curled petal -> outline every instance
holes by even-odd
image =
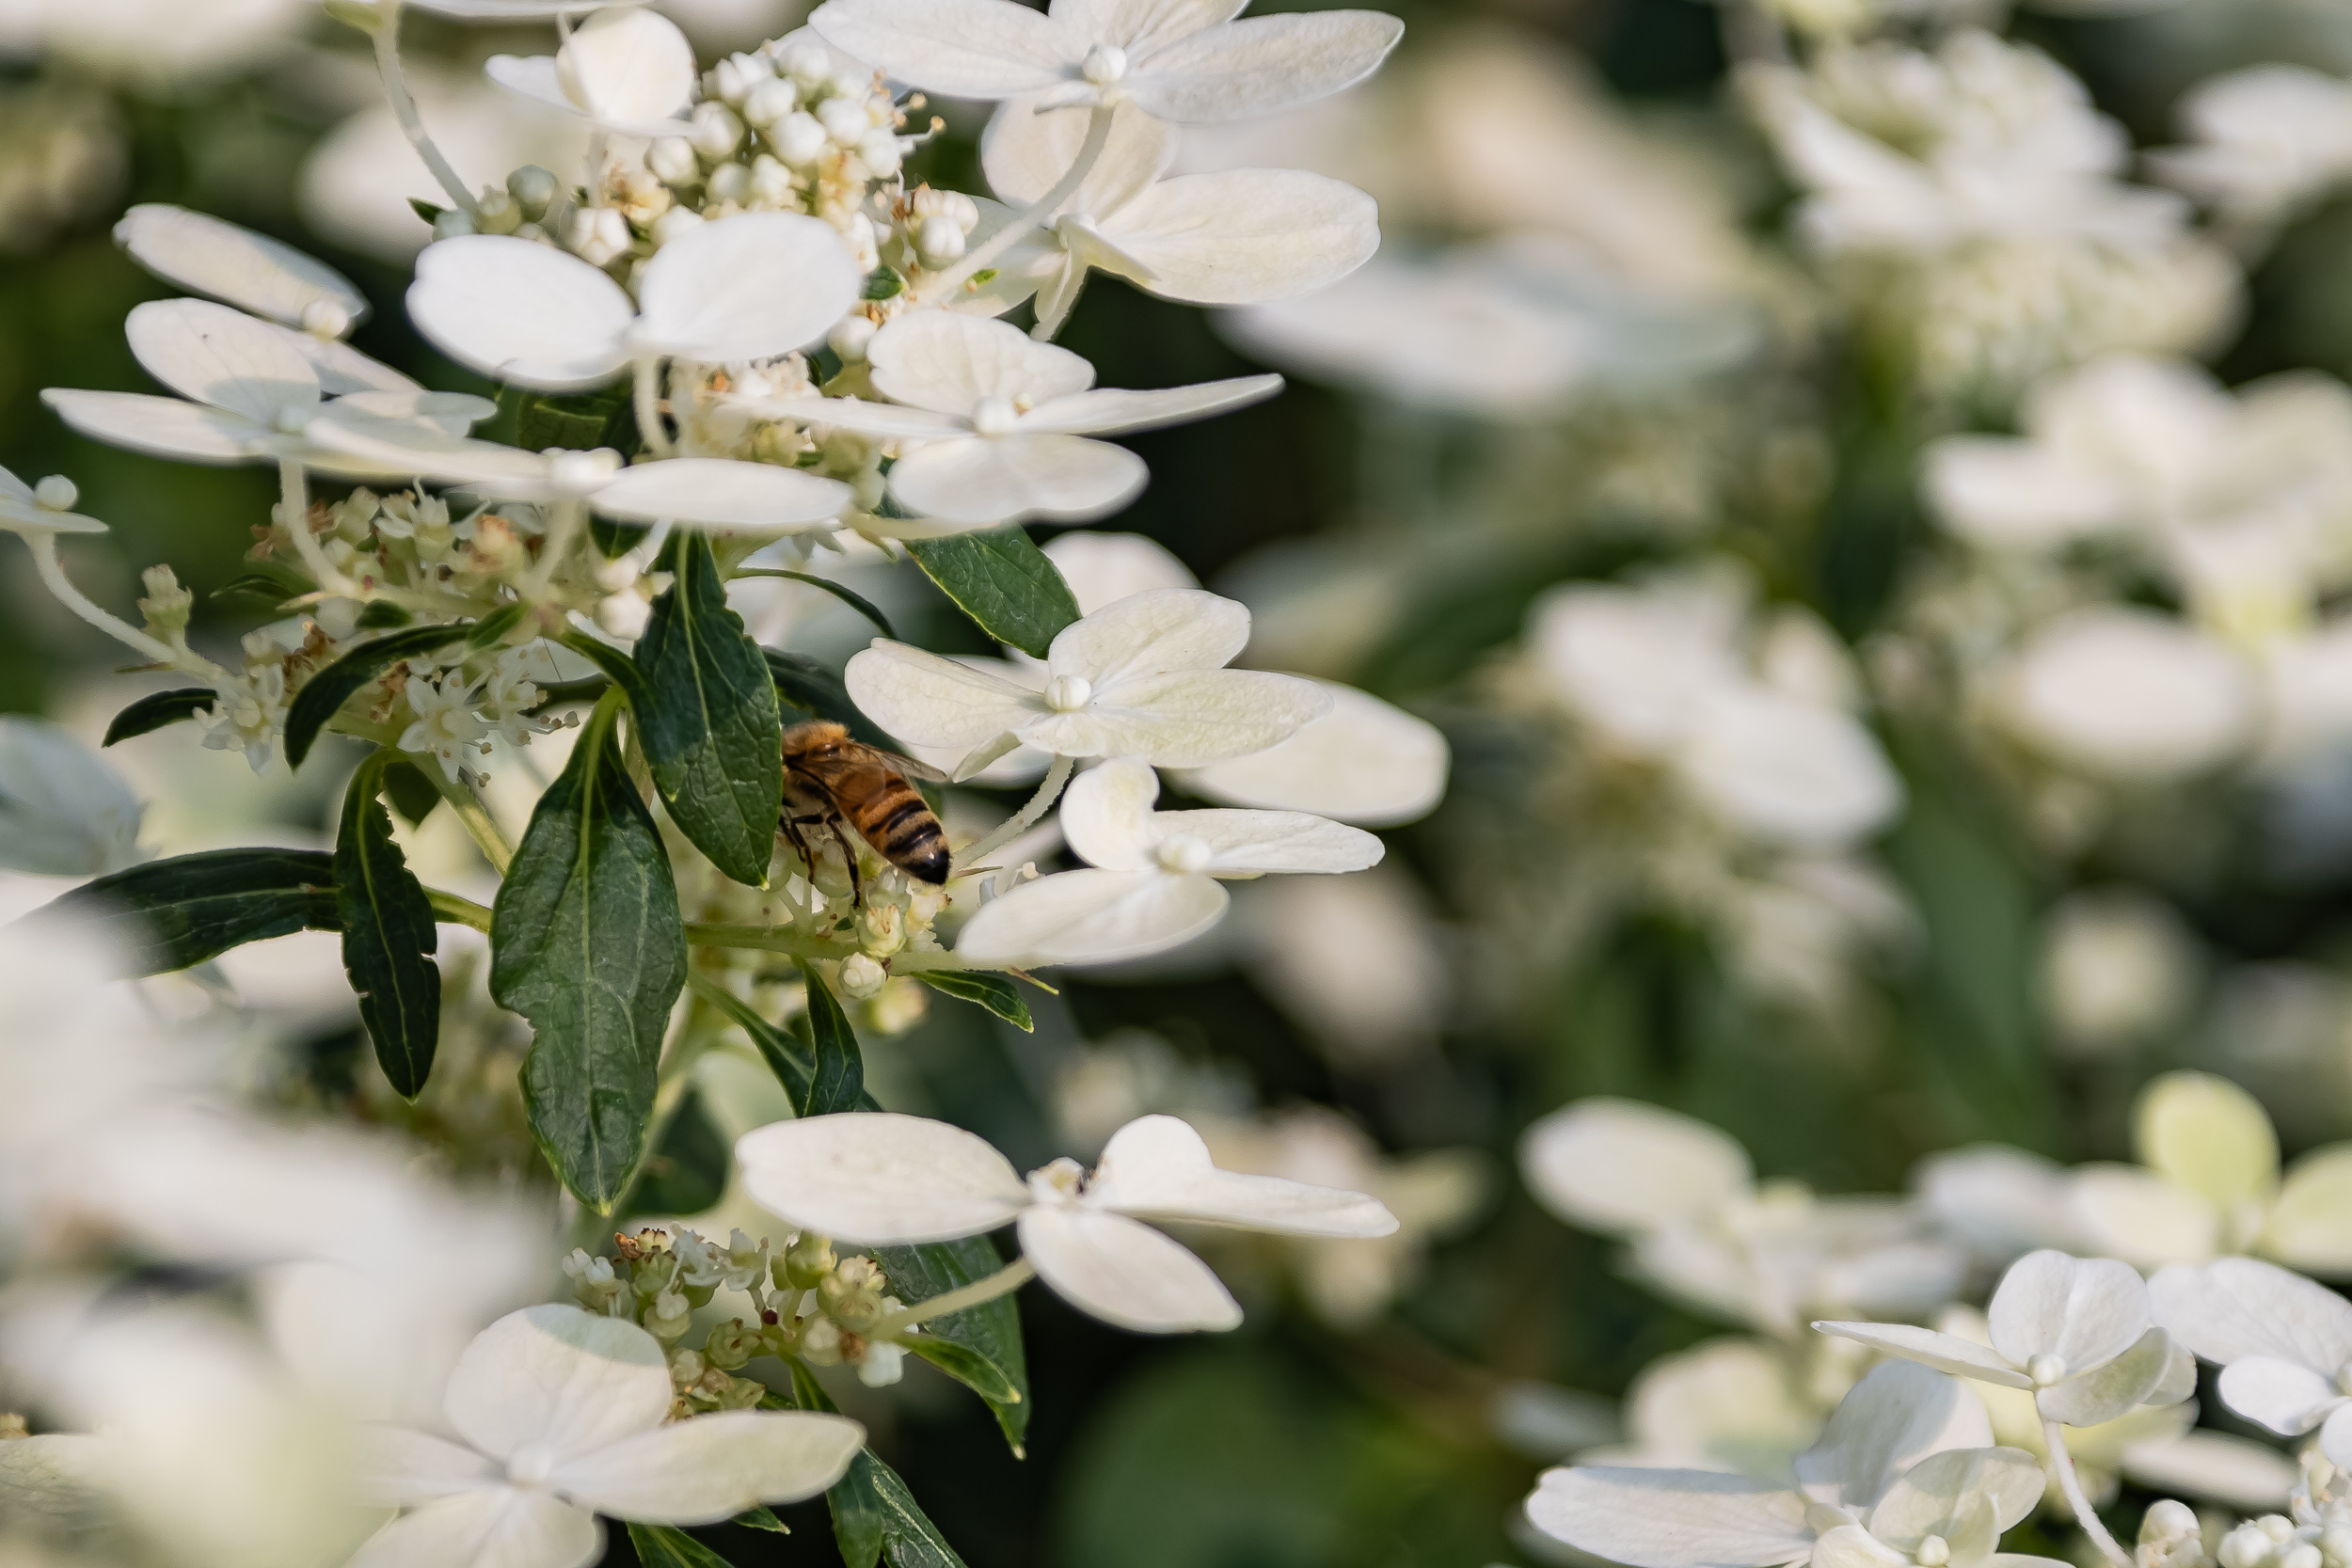
[[[822,1492],[840,1480],[866,1440],[863,1426],[838,1415],[812,1412],[730,1411],[707,1414],[643,1433],[573,1460],[550,1477],[555,1489],[601,1513],[659,1524],[697,1525],[722,1522],[759,1503],[791,1503]]]
[[[882,727],[904,742],[966,752],[1035,718],[1041,706],[1037,692],[1004,678],[902,643],[881,641],[851,657],[845,670],[845,683],[853,702]]]
[[[469,235],[438,242],[421,254],[407,302],[412,320],[424,336],[451,357],[486,376],[544,391],[580,391],[600,386],[616,376],[628,360],[624,341],[635,318],[635,306],[616,282],[588,262],[552,246],[506,236]]]
[[[1099,869],[1114,871],[1146,871],[1155,864],[1152,852],[1158,841],[1153,806],[1159,792],[1158,777],[1149,766],[1133,759],[1119,759],[1088,770],[1069,785],[1059,806],[1058,820],[1065,839],[1073,853]]]
[[[1025,7],[1008,6],[1001,0],[832,0],[810,14],[808,25],[830,44],[860,59],[873,62],[894,78],[923,90],[953,97],[991,100],[1041,91],[1069,79],[1087,53],[1089,40],[1061,24]]]
[[[1106,1143],[1085,1202],[1140,1217],[1312,1236],[1375,1237],[1394,1233],[1399,1223],[1385,1206],[1364,1194],[1281,1179],[1218,1170],[1199,1132],[1177,1117],[1149,1116],[1126,1124]]]
[[[1989,1448],[1945,1450],[1925,1458],[1894,1481],[1870,1514],[1870,1532],[1891,1544],[1910,1550],[1928,1535],[1957,1536],[1973,1506],[1990,1502],[1994,1536],[2021,1522],[2041,1500],[2047,1481],[2035,1456],[2018,1448]]]
[[[2133,1348],[2153,1323],[2146,1286],[2131,1266],[2112,1259],[2078,1259],[2053,1249],[2042,1249],[2021,1258],[2003,1278],[1987,1310],[1993,1346],[2012,1365],[2023,1367],[2039,1355],[2055,1355],[2063,1361],[2071,1376],[2101,1367]]]
[[[661,247],[645,268],[638,289],[641,310],[636,341],[681,357],[707,362],[769,359],[818,342],[844,317],[859,296],[863,277],[837,230],[820,219],[795,213],[740,213],[703,224]]]
[[[1136,62],[1126,82],[1129,92],[1151,114],[1184,123],[1216,122],[1270,114],[1336,93],[1370,75],[1403,36],[1403,22],[1380,12],[1331,10],[1251,18],[1227,23],[1175,40]]]
[[[443,1497],[396,1518],[364,1543],[349,1560],[348,1568],[445,1568],[461,1562],[471,1568],[583,1568],[600,1559],[604,1544],[603,1529],[592,1514],[545,1491],[525,1491],[501,1484]]]
[[[1580,1467],[1546,1471],[1525,1506],[1531,1521],[1546,1533],[1598,1559],[1639,1568],[1761,1568],[1805,1560],[1816,1538],[1804,1521],[1804,1499],[1784,1487],[1744,1476],[1692,1469]]]
[[[1066,435],[1017,433],[995,438],[953,438],[932,442],[900,458],[887,477],[891,495],[904,506],[927,517],[975,527],[1032,517],[1079,522],[1113,514],[1145,487],[1150,474],[1142,460],[1121,447]],[[934,311],[932,319],[969,320]]]
[[[1116,1213],[1075,1208],[1036,1207],[1022,1213],[1017,1227],[1023,1252],[1047,1286],[1089,1314],[1116,1325],[1145,1334],[1231,1330],[1242,1322],[1241,1309],[1209,1266],[1177,1242],[1136,1221]]]
[[[114,229],[115,241],[146,270],[180,287],[290,326],[304,326],[321,304],[333,308],[347,329],[366,318],[370,308],[366,295],[340,273],[296,249],[238,226],[182,207],[150,203],[132,207]]]
[[[635,1323],[553,1304],[521,1309],[492,1323],[470,1342],[451,1374],[444,1409],[452,1427],[473,1447],[495,1459],[506,1460],[526,1445],[541,1446],[559,1462],[661,1425],[673,1398],[664,1353],[652,1336]]]
[[[1230,900],[1222,885],[1211,878],[1150,871],[1089,870],[1056,874],[1025,883],[982,907],[960,931],[956,944],[957,955],[977,964],[1017,966],[1105,962],[1143,957],[1176,947],[1213,927],[1226,911]]]
[[[1028,1189],[1009,1164],[983,1139],[946,1123],[894,1113],[849,1113],[771,1124],[745,1134],[735,1146],[747,1191],[761,1207],[803,1228],[858,1245],[914,1244],[983,1233],[1008,1223],[1029,1200]]]

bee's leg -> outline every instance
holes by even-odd
[[[863,907],[862,880],[854,844],[844,831],[841,816],[836,813],[828,817],[827,825],[841,850],[848,873],[852,885],[853,907]]]
[[[818,824],[825,819],[820,816],[805,815],[801,816],[785,816],[779,817],[779,829],[794,850],[803,860],[812,880],[815,873],[815,858],[813,849],[803,832],[803,827]]]

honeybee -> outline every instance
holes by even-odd
[[[852,884],[853,898],[862,903],[862,886],[854,847],[844,832],[845,820],[887,862],[919,881],[944,885],[950,871],[950,851],[942,825],[905,775],[944,782],[946,774],[914,760],[855,741],[841,723],[818,721],[796,724],[783,734],[784,789],[779,832],[813,868],[815,858],[803,830],[821,826],[831,832],[841,849]]]

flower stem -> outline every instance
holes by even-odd
[[[2134,1558],[2122,1548],[2088,1501],[2064,1438],[2064,1427],[2058,1420],[2045,1418],[2043,1424],[2044,1439],[2049,1450],[2051,1466],[2081,1528],[2102,1554],[2118,1568],[2136,1568]]]
[[[568,555],[586,519],[587,504],[583,499],[568,498],[551,502],[548,509],[548,527],[542,542],[539,558],[526,579],[517,586],[518,595],[528,602],[545,596],[564,558]]]
[[[192,653],[174,648],[144,633],[91,601],[77,589],[64,574],[54,531],[27,531],[24,536],[34,557],[38,574],[46,588],[58,601],[86,622],[159,663],[185,671],[216,685],[227,678],[227,672]]]
[[[634,390],[636,418],[641,437],[657,459],[665,459],[675,455],[675,449],[661,420],[659,359],[655,356],[641,355],[634,363]]]
[[[398,35],[404,0],[378,0],[378,17],[373,34],[374,54],[388,103],[408,141],[453,203],[470,216],[477,212],[475,200],[423,126],[419,109],[406,85],[398,47]]]
[[[306,470],[298,460],[285,459],[279,462],[282,521],[306,568],[310,570],[320,590],[335,596],[357,596],[358,590],[329,561],[309,524],[309,492]]]
[[[426,889],[426,897],[437,919],[443,922],[462,925],[485,933],[490,931],[493,911],[459,895],[437,889]]]
[[[459,818],[482,853],[502,878],[506,874],[515,852],[503,832],[468,784],[449,778],[437,762],[429,759],[418,766]]]
[[[859,950],[854,940],[802,936],[786,928],[706,923],[688,923],[684,928],[689,944],[776,952],[803,958],[839,958]]]
[[[884,1340],[915,1324],[954,1314],[1002,1297],[1036,1277],[1036,1269],[1025,1257],[1021,1257],[993,1275],[961,1288],[896,1309],[878,1319],[866,1338]]]
[[[1092,109],[1087,134],[1073,165],[1038,202],[1020,214],[953,265],[925,282],[917,292],[921,301],[933,303],[996,261],[1018,242],[1054,218],[1060,206],[1072,198],[1095,166],[1107,144],[1115,116],[1114,105],[1099,104]]]
[[[1060,794],[1074,768],[1074,758],[1057,755],[1038,791],[1023,808],[1006,822],[963,851],[958,858],[964,868],[974,864],[1020,835],[1035,823]]]

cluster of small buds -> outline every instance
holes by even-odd
[[[2144,1516],[2134,1553],[2138,1568],[2212,1568],[2212,1560],[2205,1548],[2200,1521],[2193,1509],[2176,1500],[2163,1498],[2152,1506]]]
[[[2352,1563],[2352,1528],[2340,1524],[2301,1524],[2284,1514],[2269,1514],[2240,1525],[2224,1536],[2213,1557],[2221,1568],[2345,1568]]]
[[[194,594],[181,584],[169,565],[155,565],[143,572],[141,580],[146,592],[136,602],[148,635],[174,648],[184,649],[186,633],[194,607]]]

